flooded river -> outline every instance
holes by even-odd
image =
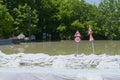
[[[66,41],[62,41],[48,42],[36,42],[26,43],[22,43],[18,45],[0,45],[0,50],[5,53],[7,54],[16,53],[22,52],[27,53],[45,53],[50,55],[54,55],[73,54],[77,52],[77,49],[76,48],[78,44],[78,54],[82,54],[82,53],[86,54],[90,54],[93,53],[92,48],[92,46],[90,42],[88,41],[81,41],[80,43],[76,43],[72,40],[64,40]],[[95,54],[120,54],[120,41],[101,40],[97,40],[94,42]]]

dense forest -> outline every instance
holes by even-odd
[[[49,36],[51,40],[58,40],[66,38],[73,39],[74,34],[76,30],[79,30],[82,36],[82,39],[88,39],[88,33],[87,35],[88,25],[91,25],[93,31],[93,35],[95,39],[114,40],[119,40],[120,38],[120,0],[102,0],[102,2],[98,5],[88,4],[90,3],[85,2],[85,0],[0,0],[0,38],[11,38],[9,37],[15,36],[21,33],[25,34],[27,36],[34,35],[36,36],[38,40],[42,40],[44,35],[48,40]]]

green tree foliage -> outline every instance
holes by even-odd
[[[99,8],[102,13],[101,19],[103,20],[102,23],[101,27],[102,26],[103,33],[104,31],[104,36],[108,39],[120,39],[119,35],[120,37],[120,13],[119,15],[120,7],[120,0],[104,0],[99,6]]]
[[[0,4],[3,3],[3,0],[0,0]]]
[[[12,29],[14,29],[12,28],[13,18],[8,11],[5,5],[3,5],[0,3],[0,37],[2,37],[2,38],[8,38],[9,36],[12,36]],[[0,1],[1,2],[1,1]]]
[[[35,9],[33,10],[32,11],[31,7],[26,4],[25,5],[21,6],[23,5],[19,5],[18,8],[14,8],[13,10],[14,20],[14,30],[15,28],[14,32],[17,34],[23,33],[27,35],[30,35],[27,33],[31,32],[29,33],[34,34],[36,30],[38,19],[37,11]]]
[[[87,36],[88,25],[92,25],[94,28],[92,29],[97,30],[95,33],[99,33],[100,32],[100,28],[97,25],[97,19],[99,15],[100,14],[97,14],[99,10],[97,10],[98,8],[96,6],[88,4],[83,0],[79,1],[81,0],[67,0],[63,1],[63,5],[61,1],[61,6],[59,6],[58,10],[59,8],[57,15],[56,13],[57,19],[58,21],[59,19],[60,25],[61,25],[62,22],[62,25],[64,24],[64,28],[63,26],[61,26],[59,26],[58,30],[64,30],[59,33],[65,36],[73,36],[75,31],[78,29],[83,34],[81,35],[85,35],[81,38],[86,39],[88,35]]]
[[[85,0],[3,0],[3,2],[2,4],[2,0],[0,0],[1,4],[1,6],[4,6],[2,11],[1,12],[5,9],[8,14],[10,19],[10,14],[12,15],[11,18],[10,22],[4,21],[6,22],[1,22],[0,25],[6,25],[9,23],[10,28],[4,27],[7,31],[7,29],[11,32],[15,32],[10,34],[16,34],[23,33],[26,35],[32,34],[36,34],[39,39],[42,39],[43,33],[46,33],[46,37],[51,34],[52,34],[54,40],[57,39],[63,39],[66,35],[66,37],[71,36],[73,39],[74,33],[77,31],[75,30],[80,30],[82,37],[82,39],[88,39],[87,31],[88,29],[88,25],[91,25],[94,33],[93,35],[95,39],[120,39],[120,13],[119,15],[120,9],[120,0],[101,0],[103,1],[99,4],[101,5],[96,6],[85,2]],[[1,32],[1,36],[5,36],[6,35],[10,37],[12,35],[8,35],[2,31],[5,31],[2,29]]]

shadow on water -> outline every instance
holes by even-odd
[[[0,46],[0,50],[5,53],[7,54],[16,53],[22,52],[27,53],[45,53],[51,55],[61,55],[72,54],[76,53],[76,43],[72,40],[61,40],[63,41],[47,42],[36,42],[26,43],[22,43],[18,45],[4,45]],[[97,42],[97,39],[94,43],[95,49],[95,54],[114,54],[112,55],[116,54],[120,54],[120,41],[99,40]],[[88,41],[80,41],[82,42],[78,43],[78,53],[80,54],[84,53],[85,54],[91,54],[92,52],[92,47],[90,42]]]

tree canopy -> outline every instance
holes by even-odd
[[[120,38],[120,13],[119,15],[120,9],[120,0],[102,0],[102,2],[98,5],[97,6],[92,4],[87,3],[85,0],[0,0],[0,37],[4,38],[8,38],[14,36],[12,35],[17,35],[21,33],[25,34],[27,36],[34,34],[40,40],[42,40],[43,33],[45,33],[46,38],[50,36],[51,34],[53,40],[63,39],[64,37],[73,39],[74,34],[76,30],[80,30],[82,37],[82,39],[88,39],[87,31],[88,29],[88,25],[91,25],[92,28],[94,33],[93,35],[95,39],[102,39],[119,40]]]

